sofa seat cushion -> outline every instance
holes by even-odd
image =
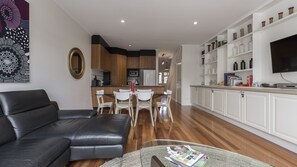
[[[59,138],[61,139],[55,138],[50,138],[46,139],[29,139],[19,140],[12,142],[6,144],[0,147],[0,166],[11,167],[21,166],[24,167],[45,167],[49,165],[57,159],[62,154],[69,149],[70,141],[67,139]],[[68,162],[70,157],[68,157],[67,162]]]
[[[121,115],[120,113],[116,115],[100,115],[96,117],[89,119],[68,119],[60,120],[47,126],[41,128],[23,137],[26,138],[36,138],[59,137],[63,137],[68,138],[71,142],[71,146],[90,146],[107,145],[122,144],[126,143],[126,140],[129,132],[130,126],[130,120],[131,120],[130,116],[125,114]]]
[[[94,110],[58,110],[59,119],[72,119],[87,118],[91,118],[93,117],[98,113]]]

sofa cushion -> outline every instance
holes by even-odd
[[[12,141],[16,139],[15,132],[14,134],[13,128],[11,124],[6,117],[4,117],[1,109],[1,105],[0,107],[0,145],[4,144],[8,142]]]
[[[0,104],[2,107],[4,115],[6,115],[13,127],[16,134],[17,138],[19,138],[30,132],[35,130],[41,127],[56,121],[58,120],[58,116],[56,108],[52,103],[51,105],[49,98],[44,90],[32,90],[30,91],[3,92],[0,93]]]
[[[94,110],[58,110],[58,113],[59,119],[74,119],[87,118],[91,118],[93,117],[98,113]]]
[[[55,138],[51,138],[45,139],[40,140],[36,139],[18,140],[14,142],[9,143],[0,147],[0,166],[11,167],[21,166],[24,167],[45,167],[49,165],[55,161],[62,154],[69,149],[70,141],[66,139],[60,138],[61,139]],[[64,160],[68,162],[70,157]]]
[[[45,91],[43,90],[30,90],[28,91],[21,91],[1,92],[0,95],[0,104],[2,107],[3,111],[5,115],[12,115],[43,107],[47,106],[51,104],[49,99]]]
[[[102,115],[89,119],[70,119],[60,120],[47,126],[41,128],[23,137],[26,138],[36,138],[59,137],[63,137],[67,138],[71,140],[71,146],[88,146],[105,145],[122,144],[126,143],[126,140],[129,132],[130,126],[130,119],[129,115],[122,115],[118,114],[116,115]]]

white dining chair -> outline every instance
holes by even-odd
[[[119,89],[119,92],[131,92],[131,89]]]
[[[104,97],[103,99],[104,94],[104,90],[97,90],[96,93],[98,105],[97,112],[97,114],[102,114],[105,107],[106,108],[110,108],[109,113],[112,113],[113,103],[111,102],[104,102]]]
[[[147,91],[152,92],[152,89],[138,89],[135,91],[140,92],[149,92]]]
[[[156,105],[154,111],[154,122],[156,122],[157,117],[158,113],[157,115],[157,109],[160,112],[162,108],[162,107],[166,107],[167,111],[168,114],[172,122],[173,122],[173,117],[170,105],[172,92],[171,90],[166,90],[168,91],[164,92],[164,95],[166,95],[166,100],[164,101],[161,100],[161,102],[156,102]]]
[[[154,93],[153,91],[142,91],[138,92],[135,92],[135,94],[137,98],[136,111],[136,115],[135,119],[134,126],[136,126],[138,118],[139,112],[140,110],[145,109],[149,110],[152,124],[153,127],[154,125],[154,121],[152,107],[153,107],[152,104],[152,97]]]
[[[116,92],[114,91],[113,93],[115,97],[115,114],[119,114],[122,112],[120,111],[124,109],[128,110],[129,114],[132,119],[131,120],[131,126],[133,126],[134,116],[133,108],[132,97],[132,92],[128,91],[120,92]]]

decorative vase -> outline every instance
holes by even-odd
[[[262,27],[265,27],[266,23],[266,21],[262,21]]]
[[[283,18],[283,12],[279,12],[281,13],[278,13],[278,18],[281,19]]]
[[[272,24],[273,22],[273,17],[270,17],[269,19],[269,23]]]
[[[294,7],[290,7],[289,9],[288,7],[289,15],[290,15],[294,13]]]

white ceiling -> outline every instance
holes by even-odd
[[[101,35],[111,46],[123,48],[130,50],[149,49],[159,49],[162,51],[173,51],[183,44],[201,44],[213,36],[217,33],[266,2],[268,0],[54,0],[60,7],[74,19],[88,32],[92,35],[97,34]],[[195,27],[193,24],[194,20],[199,22]],[[123,25],[120,21],[122,19],[126,21]],[[131,43],[131,47],[127,46]]]

